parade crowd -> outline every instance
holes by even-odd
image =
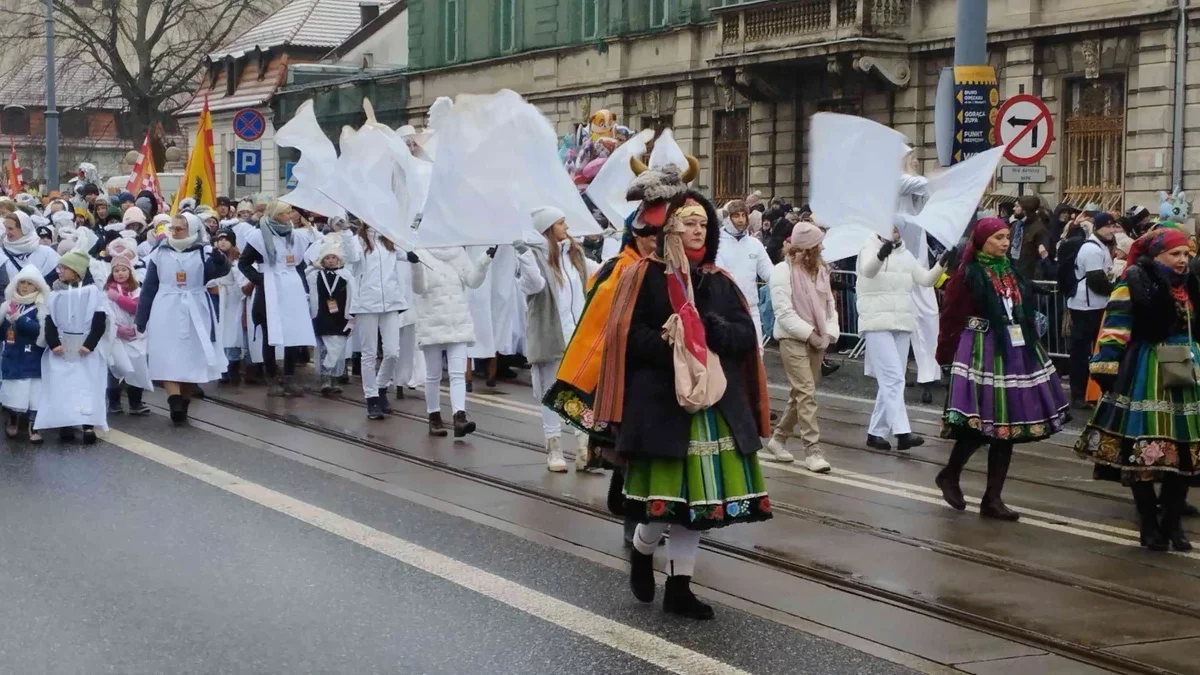
[[[385,418],[394,397],[423,385],[430,436],[462,438],[476,430],[466,411],[473,370],[492,381],[514,367],[528,367],[541,414],[549,472],[567,472],[562,422],[572,429],[576,471],[613,470],[608,505],[625,518],[633,595],[647,603],[655,597],[652,554],[669,531],[665,611],[702,620],[714,615],[689,589],[702,530],[772,517],[759,460],[794,462],[790,444],[810,472],[829,473],[818,420],[817,383],[837,366],[826,359],[843,338],[837,297],[852,292],[868,373],[879,384],[864,446],[880,451],[906,451],[925,442],[910,426],[904,397],[910,353],[927,401],[945,385],[942,436],[954,444],[936,483],[951,508],[968,508],[959,478],[972,453],[987,447],[987,484],[979,514],[1008,522],[1020,518],[1001,498],[1015,446],[1058,434],[1073,414],[1089,418],[1075,450],[1095,463],[1095,475],[1130,487],[1140,516],[1142,545],[1156,551],[1192,549],[1180,524],[1200,459],[1200,383],[1197,379],[1200,279],[1190,266],[1196,247],[1169,210],[1156,219],[1142,206],[1114,216],[1093,205],[1045,210],[1035,196],[993,212],[981,208],[956,246],[943,247],[915,224],[929,191],[912,162],[903,167],[892,236],[868,236],[854,258],[826,262],[821,214],[755,193],[718,206],[692,187],[698,167],[690,156],[682,166],[635,164],[626,197],[637,209],[620,224],[596,214],[606,233],[580,240],[570,233],[562,204],[545,204],[527,215],[536,237],[506,245],[404,249],[356,218],[327,217],[266,196],[203,206],[184,198],[171,216],[153,193],[104,195],[94,184],[80,184],[69,200],[20,194],[0,201],[5,227],[0,279],[5,291],[0,396],[7,436],[40,443],[45,429],[92,442],[114,414],[146,415],[145,390],[165,389],[171,422],[183,425],[201,385],[264,386],[269,397],[305,396],[298,372],[311,367],[320,395],[336,395],[358,375],[370,420]],[[770,414],[762,352],[776,344],[790,394],[780,415]],[[1050,327],[1034,301],[1036,279],[1056,280],[1064,322]],[[1048,329],[1070,334],[1070,359],[1055,365],[1042,344]],[[442,417],[442,370],[448,372],[449,419]],[[835,280],[835,269],[855,272],[852,286]]]

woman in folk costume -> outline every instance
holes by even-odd
[[[454,437],[459,439],[475,431],[476,424],[468,420],[465,410],[467,349],[475,341],[475,330],[467,298],[467,290],[481,287],[497,248],[492,246],[472,264],[465,249],[461,247],[426,249],[406,254],[412,266],[413,290],[418,300],[418,315],[416,333],[417,344],[424,354],[426,370],[425,394],[429,423],[429,435],[443,437],[447,435],[440,411],[440,388],[443,355],[448,366]]]
[[[957,271],[946,284],[938,354],[938,362],[952,366],[949,393],[942,421],[942,437],[956,440],[947,465],[935,479],[947,503],[958,511],[967,508],[960,484],[961,472],[976,449],[989,444],[987,486],[979,508],[981,517],[1015,521],[1020,515],[1006,507],[1000,497],[1013,455],[1013,444],[1043,440],[1061,429],[1068,419],[1068,402],[1060,380],[1037,337],[1030,285],[1014,268],[1008,256],[1010,226],[998,218],[982,218],[976,224]]]
[[[655,593],[652,554],[665,530],[671,530],[664,610],[694,619],[712,619],[712,608],[697,599],[689,588],[701,531],[742,522],[765,520],[772,516],[756,453],[769,432],[765,376],[757,345],[757,333],[746,302],[733,279],[713,265],[720,230],[714,207],[695,191],[688,191],[676,167],[642,172],[630,186],[627,199],[643,201],[638,210],[644,222],[664,221],[652,213],[664,210],[665,224],[660,230],[656,254],[640,261],[621,277],[606,330],[601,379],[596,392],[596,418],[618,425],[617,452],[626,460],[625,511],[640,521],[631,550],[631,588],[638,601],[651,602]]]
[[[527,297],[525,354],[531,365],[532,386],[535,399],[540,402],[554,381],[567,345],[582,314],[585,301],[584,283],[597,266],[584,257],[582,247],[568,235],[564,212],[554,207],[542,207],[532,212],[533,226],[543,237],[543,241],[530,245],[520,242],[515,245],[519,253],[520,289]],[[560,418],[554,410],[543,405],[541,412],[544,436],[548,450],[547,467],[550,472],[567,472],[560,441],[561,427]],[[585,470],[587,460],[586,435],[578,433],[580,444],[576,457],[576,470]]]
[[[238,267],[239,252],[236,246],[236,235],[230,228],[218,231],[212,247],[224,255],[229,263],[229,272],[210,283],[210,292],[215,285],[218,301],[218,341],[229,363],[228,369],[220,380],[226,383],[236,385],[242,382],[242,362],[248,347],[247,333],[248,323],[248,310],[253,287]]]
[[[205,246],[201,241],[202,222],[195,214],[184,213],[174,218],[163,243],[151,253],[136,315],[136,329],[148,337],[148,362],[150,379],[162,382],[167,393],[171,419],[177,426],[186,423],[194,386],[217,380],[228,366],[217,332],[217,319],[206,288],[209,282],[229,273],[229,262],[222,253]]]
[[[800,437],[805,453],[805,467],[816,473],[828,473],[831,469],[819,446],[820,430],[817,418],[816,388],[821,376],[821,366],[826,349],[837,342],[841,333],[828,270],[820,258],[823,232],[812,222],[800,222],[794,226],[789,243],[784,245],[785,260],[773,269],[770,281],[771,304],[775,309],[774,337],[778,340],[784,371],[791,389],[787,406],[762,454],[775,461],[790,462],[795,459],[785,446],[796,424],[800,425]]]
[[[866,341],[866,361],[877,382],[878,388],[875,404],[868,428],[867,447],[890,451],[889,434],[895,433],[898,450],[906,450],[923,444],[924,438],[912,433],[904,401],[905,373],[911,338],[917,326],[911,299],[913,286],[932,287],[944,271],[944,260],[927,271],[914,257],[906,247],[899,231],[894,228],[890,240],[873,233],[860,251],[856,262],[857,276],[856,290],[860,332]]]
[[[349,336],[356,322],[348,310],[356,301],[356,283],[353,275],[344,268],[345,255],[342,246],[342,236],[331,236],[325,238],[309,275],[310,309],[319,343],[318,354],[318,369],[321,380],[321,394],[325,396],[342,392],[336,380],[344,373]]]
[[[5,433],[8,438],[14,438],[23,430],[28,432],[30,441],[36,444],[42,442],[42,435],[33,429],[33,422],[36,418],[41,381],[41,367],[45,344],[43,331],[46,313],[46,304],[51,292],[39,269],[29,264],[11,279],[6,290],[0,329],[5,337],[4,349],[0,359],[0,374],[4,375],[0,387],[0,402],[7,414]]]
[[[367,403],[368,419],[381,419],[389,409],[386,386],[399,374],[401,355],[401,316],[410,307],[411,273],[406,254],[380,233],[365,224],[360,227],[355,245],[353,272],[356,288],[348,312],[353,317],[361,353],[361,372],[364,397]],[[378,363],[380,343],[382,346],[382,360]],[[341,235],[329,239],[342,240]],[[411,364],[411,351],[407,355]]]
[[[298,216],[291,205],[272,199],[267,205],[258,229],[248,234],[238,262],[239,268],[256,289],[250,313],[255,332],[260,332],[266,375],[274,381],[268,390],[268,396],[302,397],[303,389],[293,380],[302,347],[315,347],[316,339],[310,317],[304,270],[306,266],[303,256],[309,244],[307,236],[293,232],[293,222]],[[282,377],[279,373],[275,352],[276,347],[283,349],[284,363]]]
[[[53,248],[43,245],[31,218],[24,211],[19,210],[4,216],[5,233],[3,241],[0,245],[0,284],[7,288],[7,284],[26,266],[31,265],[37,268],[44,276],[48,276],[55,270],[60,256]]]
[[[84,442],[91,443],[96,441],[95,428],[108,429],[105,401],[108,367],[101,346],[108,324],[103,294],[95,284],[84,283],[83,277],[88,271],[89,257],[81,251],[73,250],[62,257],[57,268],[58,275],[48,301],[44,329],[45,342],[48,349],[43,355],[37,417],[33,425],[36,430],[59,428],[63,440],[73,439],[75,426],[82,427]]]
[[[1195,337],[1200,333],[1200,281],[1188,271],[1188,237],[1177,229],[1163,227],[1144,234],[1130,248],[1127,268],[1111,294],[1089,372],[1104,392],[1075,449],[1080,455],[1095,462],[1095,478],[1117,481],[1131,488],[1141,520],[1141,546],[1156,551],[1193,549],[1181,526],[1189,485],[1200,473],[1200,386],[1197,382],[1195,365],[1200,359]],[[1155,495],[1155,483],[1161,483],[1161,495]]]
[[[139,416],[149,414],[150,410],[143,402],[143,392],[153,388],[148,369],[148,341],[146,335],[136,330],[136,315],[142,287],[133,273],[136,263],[136,251],[133,243],[124,239],[116,239],[108,245],[110,271],[103,288],[107,302],[107,311],[115,327],[114,349],[122,349],[130,361],[130,370],[123,382],[128,397],[130,414]],[[108,398],[109,414],[122,414],[121,393],[122,379],[110,373],[108,383]]]
[[[917,367],[916,382],[922,386],[921,401],[926,404],[933,401],[932,385],[941,379],[941,370],[937,363],[936,354],[939,319],[939,310],[935,289],[918,284],[913,286],[911,294],[916,329],[912,332],[911,347]],[[913,254],[919,266],[926,269],[930,266],[929,244],[926,231],[912,218],[920,213],[929,197],[928,179],[919,174],[914,150],[907,155],[906,171],[901,178],[901,184],[894,224],[900,232],[906,248]]]

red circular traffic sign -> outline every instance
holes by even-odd
[[[265,116],[256,109],[248,108],[239,111],[234,117],[233,124],[234,133],[239,139],[249,142],[257,141],[264,135],[266,128]]]
[[[1016,165],[1030,165],[1036,163],[1046,155],[1053,139],[1053,122],[1049,110],[1041,100],[1031,95],[1019,94],[1006,100],[998,112],[994,133],[997,145],[1005,146],[1004,157]]]

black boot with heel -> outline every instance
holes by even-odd
[[[981,501],[980,510],[981,517],[1012,522],[1019,520],[1020,515],[1006,506],[1000,496],[1007,478],[1013,452],[1013,445],[1008,442],[993,441],[988,454],[988,464],[987,489]]]
[[[961,439],[954,444],[947,465],[937,475],[935,483],[942,493],[943,499],[953,508],[960,511],[965,510],[967,505],[960,484],[961,473],[978,447],[977,442]]]
[[[1140,519],[1140,543],[1142,547],[1152,551],[1165,551],[1169,549],[1169,544],[1161,529],[1157,508],[1157,497],[1155,493],[1155,484],[1151,481],[1137,481],[1132,485],[1131,489]]]

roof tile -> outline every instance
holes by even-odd
[[[243,34],[230,40],[225,46],[209,55],[212,60],[232,55],[236,56],[255,49],[283,46],[314,47],[332,49],[340,44],[360,28],[360,0],[292,0],[292,1]],[[379,4],[381,12],[389,8],[396,0],[381,0]]]

